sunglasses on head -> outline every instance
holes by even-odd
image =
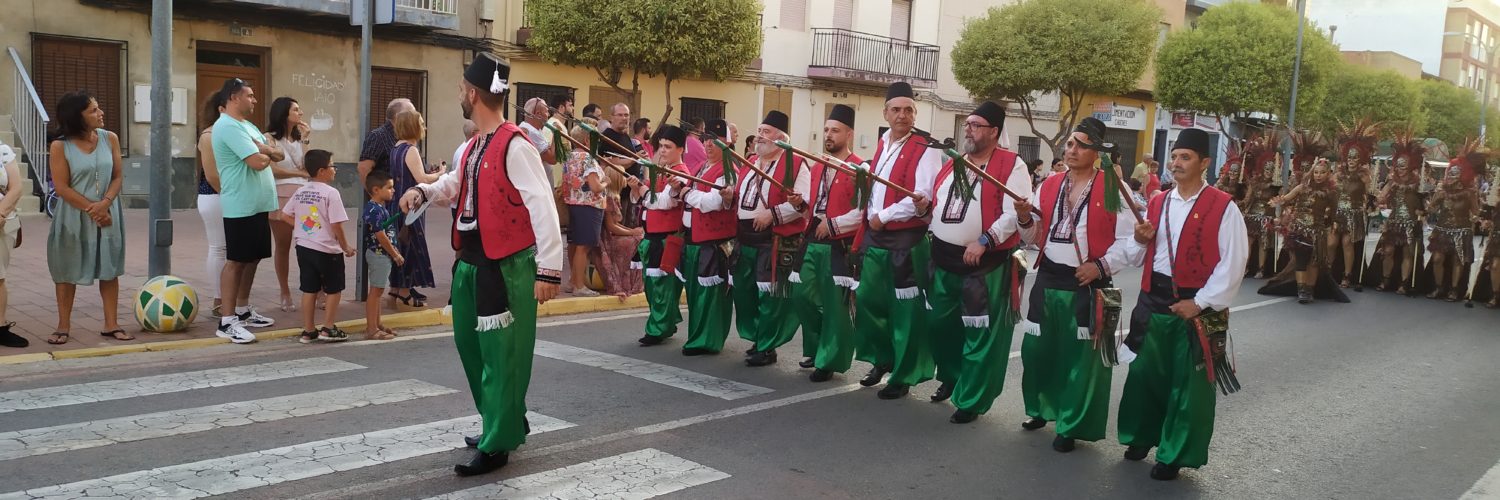
[[[221,92],[225,92],[226,97],[238,92],[244,88],[250,86],[246,82],[239,78],[233,78],[226,81]]]

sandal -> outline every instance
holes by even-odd
[[[46,341],[48,344],[59,345],[66,344],[70,338],[70,334],[65,332],[53,332]]]
[[[378,326],[378,331],[386,333],[393,337],[397,336],[396,332],[392,329],[383,325]]]
[[[116,329],[114,330],[100,333],[101,336],[110,338],[114,340],[125,341],[135,340],[135,337],[121,329]]]
[[[366,333],[364,337],[367,340],[390,340],[396,338],[397,335],[391,332],[383,330],[379,330],[374,333]]]
[[[1500,296],[1495,297],[1497,298],[1493,298],[1489,301],[1485,303],[1485,307],[1491,309],[1495,309],[1500,308]]]
[[[425,301],[421,298],[409,294],[405,296],[396,295],[396,299],[403,305],[413,308],[421,308],[425,307]]]

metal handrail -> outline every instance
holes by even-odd
[[[940,49],[937,45],[926,44],[839,28],[814,28],[812,32],[814,44],[813,59],[811,66],[837,68],[880,73],[931,80],[936,78]]]
[[[26,70],[19,53],[14,47],[6,47],[14,67],[14,78],[16,83],[11,120],[13,128],[26,155],[36,185],[42,187],[43,209],[50,214],[50,204],[53,191],[49,175],[49,151],[47,146],[46,135],[50,117]]]
[[[24,83],[24,88],[31,99],[34,107],[43,123],[50,122],[50,118],[40,97],[36,91],[24,66],[21,61],[18,51],[13,47],[7,47],[7,50],[15,66],[19,77],[18,81]]]

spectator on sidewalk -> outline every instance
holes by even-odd
[[[702,168],[708,157],[705,145],[701,138],[706,136],[706,121],[700,117],[694,117],[685,121],[689,124],[687,142],[683,156],[683,160],[688,168],[695,172]]]
[[[248,121],[257,102],[252,88],[242,80],[235,78],[226,81],[220,92],[225,101],[224,111],[212,128],[211,142],[220,180],[220,204],[223,212],[226,250],[226,263],[221,274],[221,299],[224,305],[217,335],[237,343],[254,343],[255,337],[247,328],[265,328],[275,325],[273,320],[262,315],[246,302],[240,302],[240,289],[252,287],[259,261],[272,256],[272,240],[269,222],[270,214],[278,210],[274,179],[269,166],[285,156],[277,146],[265,142],[264,137],[257,127]]]
[[[225,100],[221,93],[214,92],[205,101],[199,115],[200,132],[197,144],[197,209],[204,223],[204,230],[208,248],[205,260],[205,275],[208,285],[199,292],[212,298],[212,311],[215,316],[221,316],[221,300],[220,279],[226,260],[225,256],[226,250],[222,208],[220,198],[220,182],[217,164],[214,158],[212,142],[212,127],[222,113]],[[242,287],[239,302],[248,303],[248,288]]]
[[[365,226],[365,238],[362,244],[368,273],[369,287],[367,297],[375,298],[366,300],[366,328],[365,339],[370,340],[388,340],[397,335],[381,323],[381,312],[380,299],[389,283],[389,277],[392,267],[402,265],[405,259],[395,247],[396,229],[401,223],[399,218],[393,220],[386,206],[394,197],[394,183],[387,171],[373,171],[365,180],[365,187],[370,197],[362,214],[362,222]]]
[[[19,348],[27,347],[30,343],[27,339],[11,332],[14,322],[9,322],[7,317],[8,301],[8,293],[5,280],[11,260],[12,249],[18,246],[21,226],[16,207],[19,200],[24,194],[20,188],[22,176],[16,163],[16,155],[10,146],[0,143],[0,346]]]
[[[607,189],[600,166],[586,149],[575,145],[564,165],[562,185],[566,190],[564,199],[569,213],[568,238],[569,247],[567,253],[571,274],[571,283],[565,286],[564,292],[577,296],[591,297],[599,294],[587,286],[587,271],[590,253],[600,246],[600,242],[605,204],[603,194]],[[587,144],[590,134],[583,127],[574,127],[569,133],[578,144]]]
[[[118,134],[104,129],[104,114],[97,101],[86,92],[80,91],[67,94],[62,97],[53,116],[55,127],[50,136],[50,171],[56,195],[61,199],[53,218],[47,246],[48,265],[56,290],[58,325],[46,342],[53,344],[67,343],[71,332],[71,317],[77,285],[88,286],[99,280],[104,320],[102,335],[115,340],[134,340],[133,336],[118,327],[118,310],[119,276],[123,273],[125,252],[123,222],[117,197],[123,185],[123,165]]]
[[[582,113],[583,117],[593,119],[600,123],[606,123],[602,107],[593,103],[589,103],[583,108]]]
[[[477,127],[473,121],[465,119],[462,126],[463,139],[454,152],[451,164],[444,168],[444,172],[455,170],[462,160],[463,156],[474,137],[478,132]]]
[[[519,127],[525,134],[528,139],[540,154],[544,166],[548,166],[548,176],[550,181],[552,168],[559,160],[556,155],[550,139],[551,135],[545,132],[545,123],[549,115],[545,101],[540,98],[531,98],[524,105]]]
[[[409,99],[403,98],[391,100],[386,109],[386,122],[379,127],[367,133],[363,141],[359,160],[357,165],[361,186],[366,176],[373,170],[391,171],[389,156],[397,141],[394,126],[396,116],[405,111],[416,111]]]
[[[435,288],[435,281],[431,266],[425,233],[425,214],[406,228],[407,236],[398,240],[397,249],[405,258],[405,265],[394,267],[390,276],[391,295],[398,301],[410,307],[425,307],[426,297],[415,288]],[[395,182],[395,192],[403,192],[419,184],[429,184],[437,181],[441,175],[427,168],[417,145],[425,136],[425,122],[421,114],[413,110],[407,110],[396,115],[393,130],[398,141],[390,153],[390,173]],[[393,212],[399,210],[394,199],[386,208]]]
[[[652,133],[651,126],[651,120],[648,118],[637,118],[631,125],[631,146],[636,150],[643,153],[647,158],[654,158],[655,146],[650,138]]]
[[[598,262],[606,284],[606,293],[617,297],[622,303],[628,296],[644,292],[643,274],[630,268],[631,262],[644,236],[644,228],[627,225],[622,213],[621,193],[612,186],[627,184],[624,176],[614,168],[604,169],[606,180],[606,204],[601,257]]]
[[[303,115],[298,102],[290,97],[279,97],[272,104],[270,110],[270,121],[265,135],[266,141],[279,147],[284,152],[284,159],[272,164],[270,168],[275,179],[279,206],[286,206],[292,194],[308,182],[310,176],[303,164],[306,146],[310,144],[311,129],[302,119]],[[273,240],[273,260],[280,292],[280,310],[287,312],[296,311],[297,307],[293,299],[288,285],[293,226],[290,221],[279,217],[273,217],[271,221]]]
[[[563,93],[552,96],[548,101],[548,105],[551,109],[551,116],[546,122],[556,127],[560,130],[571,130],[573,123],[574,100],[570,95]]]
[[[297,255],[302,296],[303,329],[298,342],[305,344],[316,341],[339,342],[347,340],[347,334],[336,325],[337,311],[345,284],[344,258],[354,256],[355,248],[346,241],[343,225],[348,219],[339,191],[330,185],[336,174],[329,151],[314,149],[306,153],[304,164],[311,180],[296,191],[281,211],[282,216],[291,220],[297,229],[293,234]],[[316,304],[320,292],[326,295],[323,327],[317,328],[315,324]]]

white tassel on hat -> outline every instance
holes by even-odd
[[[491,94],[502,94],[507,90],[508,86],[507,80],[501,78],[497,68],[493,74],[492,81],[489,89]]]

